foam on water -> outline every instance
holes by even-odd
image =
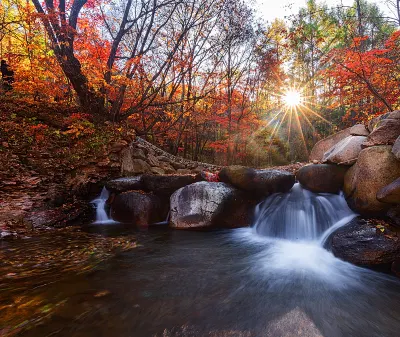
[[[109,197],[109,193],[107,189],[104,186],[103,188],[100,195],[95,199],[90,202],[95,206],[96,210],[96,218],[94,223],[92,224],[115,224],[119,222],[114,221],[107,213],[106,207],[106,203]]]

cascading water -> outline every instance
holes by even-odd
[[[317,194],[304,189],[298,183],[293,186],[290,192],[284,194],[280,193],[270,196],[256,207],[254,227],[256,232],[260,235],[291,240],[315,240],[332,227],[338,228],[338,224],[345,224],[354,218],[356,214],[350,210],[342,194],[338,195],[325,193],[323,194]]]
[[[270,196],[256,206],[254,223],[251,229],[245,229],[237,231],[237,236],[242,240],[264,247],[256,256],[255,272],[262,272],[264,276],[268,277],[270,286],[275,286],[279,287],[292,285],[305,279],[324,281],[336,287],[346,287],[352,285],[357,277],[357,267],[353,266],[334,257],[332,253],[323,248],[326,238],[335,230],[348,223],[357,216],[348,206],[342,194],[314,193],[303,188],[298,182],[288,193],[278,193]]]
[[[99,197],[91,201],[91,203],[95,206],[96,210],[96,218],[94,224],[110,224],[117,223],[108,216],[106,209],[106,203],[109,197],[109,192],[104,186]]]

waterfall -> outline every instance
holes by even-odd
[[[328,235],[336,229],[352,220],[356,215],[348,206],[342,194],[314,193],[303,188],[297,182],[288,193],[278,193],[270,196],[256,207],[255,220],[253,226],[258,234],[263,236],[290,240],[313,241],[319,239],[323,242]]]
[[[106,203],[109,197],[109,193],[107,189],[104,186],[103,188],[100,195],[95,199],[90,202],[95,206],[96,210],[96,218],[94,224],[110,224],[117,223],[108,216],[106,209]]]

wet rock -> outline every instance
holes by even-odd
[[[321,140],[315,144],[311,152],[309,157],[310,161],[316,160],[318,161],[322,161],[325,152],[332,148],[332,147],[343,139],[349,136],[350,136],[350,132],[351,128],[346,128],[348,129],[343,130],[332,135],[326,138]]]
[[[349,169],[345,176],[344,183],[344,191],[350,207],[355,211],[363,215],[384,215],[391,206],[386,203],[380,202],[377,198],[378,191],[391,183],[400,176],[400,164],[391,152],[391,146],[374,146],[361,151],[355,165]]]
[[[375,126],[373,130],[367,138],[367,139],[362,145],[363,148],[380,145],[392,145],[400,135],[400,119],[384,119]]]
[[[368,136],[369,134],[369,132],[366,126],[362,124],[356,124],[350,128],[350,135],[355,136]]]
[[[122,192],[133,190],[142,190],[144,189],[144,185],[142,182],[142,176],[140,175],[141,176],[129,177],[125,177],[112,180],[106,182],[105,186],[109,191],[121,193]]]
[[[400,204],[400,177],[395,180],[395,181],[379,190],[377,194],[377,199],[382,202],[393,204]]]
[[[230,184],[242,190],[256,193],[262,195],[268,195],[279,192],[286,192],[291,189],[295,182],[294,174],[286,171],[274,170],[259,170],[237,165],[225,167],[219,172],[219,177],[220,181]]]
[[[392,152],[396,158],[396,159],[400,160],[400,135],[396,140],[393,146],[392,151]]]
[[[143,185],[145,190],[154,192],[156,194],[165,195],[169,196],[177,190],[183,187],[203,180],[203,178],[199,175],[188,174],[190,175],[144,175],[142,179]]]
[[[362,136],[349,136],[340,141],[324,154],[323,162],[345,165],[353,165],[357,160],[358,156],[362,149],[361,146],[368,137]]]
[[[165,219],[167,214],[167,207],[163,205],[161,199],[157,196],[139,191],[129,191],[116,195],[111,204],[111,217],[115,220],[120,222],[127,223],[142,227],[147,226],[153,223],[161,221]]]
[[[400,119],[400,110],[396,110],[379,116],[369,121],[368,126],[368,130],[371,132],[376,128],[380,126],[383,121],[387,119]]]
[[[244,192],[222,182],[215,183],[209,182],[198,182],[179,189],[172,195],[170,200],[171,210],[170,227],[180,229],[191,229],[202,230],[216,228],[235,228],[248,226],[250,222],[251,206],[248,198],[246,198]]]
[[[341,259],[354,264],[364,266],[373,266],[389,264],[400,258],[400,240],[396,233],[386,233],[386,229],[382,228],[378,228],[364,220],[358,220],[337,230],[331,237],[331,248],[334,255]]]
[[[127,176],[132,175],[136,175],[149,172],[151,168],[150,167],[148,163],[141,159],[135,159],[132,154],[132,149],[128,148],[124,149],[121,153],[121,171],[122,175]]]
[[[296,176],[301,185],[305,188],[313,192],[318,193],[338,193],[342,189],[344,182],[344,177],[346,172],[348,168],[344,166],[340,166],[331,164],[313,164],[302,167],[297,173]]]

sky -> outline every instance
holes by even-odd
[[[255,8],[256,16],[261,18],[265,21],[271,22],[276,18],[284,19],[285,16],[289,16],[297,13],[299,8],[305,6],[307,0],[255,0]],[[325,2],[328,6],[332,7],[339,6],[342,4],[345,6],[351,6],[355,0],[326,0],[317,2]],[[384,1],[374,0],[376,1],[370,0],[370,2],[380,3]],[[384,6],[379,6],[384,10]]]

